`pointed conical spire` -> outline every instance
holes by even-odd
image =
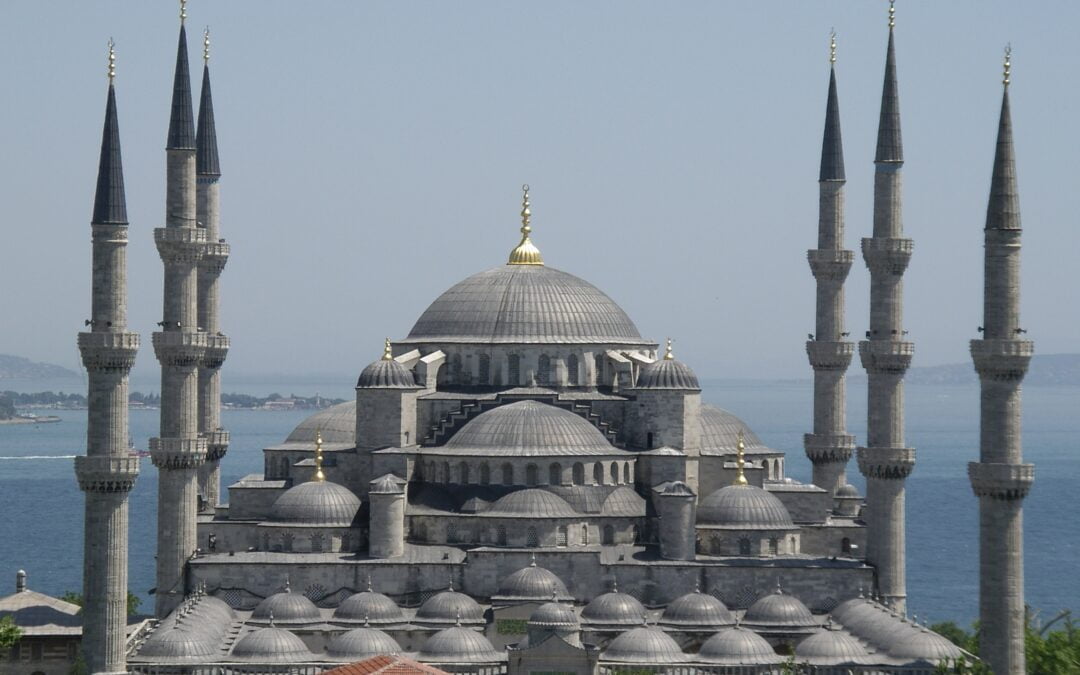
[[[1005,64],[1004,85],[992,178],[985,229],[1021,229],[1020,207],[1017,185],[1009,95],[1008,88],[1009,83],[1010,53],[1007,49]]]
[[[182,23],[180,28],[175,72],[171,112],[167,141],[167,149],[196,149],[196,139],[193,118],[186,34],[185,27]]]
[[[115,55],[111,39],[109,45],[109,84],[99,163],[98,175],[92,219],[93,224],[127,224],[126,204],[114,84],[113,86]]]
[[[203,55],[204,65],[201,89],[201,95],[196,136],[196,174],[206,176],[221,176],[218,152],[208,64],[209,56],[209,28],[204,33],[204,46]]]
[[[832,37],[831,48],[831,62],[826,114],[819,177],[819,181],[846,181],[842,144],[835,67],[835,32]]]
[[[875,162],[903,162],[903,157],[899,102],[894,43],[893,8],[890,6],[890,15],[889,34],[879,124]]]

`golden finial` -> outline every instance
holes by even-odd
[[[181,23],[183,24],[187,17],[186,6],[188,0],[180,0],[180,15]]]
[[[384,352],[382,356],[382,360],[388,361],[393,360],[392,348],[391,344],[391,340],[388,336],[385,340],[384,348]]]
[[[315,471],[313,475],[313,480],[320,482],[325,481],[325,476],[322,469],[323,455],[321,430],[317,432],[316,438],[315,461]]]
[[[669,336],[666,341],[666,352],[663,358],[666,360],[674,360],[672,344],[672,340]]]
[[[1005,50],[1003,76],[1003,84],[1006,88],[1010,83],[1011,59],[1011,42],[1005,46]]]
[[[837,34],[835,29],[831,29],[830,38],[830,64],[835,64],[836,60],[836,54],[837,44],[836,40]]]
[[[208,64],[210,56],[210,33],[208,25],[204,30],[203,53],[204,65]]]
[[[895,0],[890,0],[889,17],[889,27],[891,31],[894,28],[895,24]]]
[[[528,183],[522,186],[523,194],[521,215],[522,221],[522,226],[520,230],[522,238],[518,246],[513,249],[508,260],[508,264],[515,265],[544,265],[540,252],[530,240],[531,226],[530,227],[531,214]]]
[[[737,467],[737,475],[733,485],[749,485],[744,473],[745,459],[744,455],[745,447],[743,430],[739,429],[737,436],[737,457],[736,461]]]
[[[116,58],[115,53],[115,42],[111,37],[108,42],[108,70],[107,72],[109,83],[112,84],[115,77],[115,62]]]

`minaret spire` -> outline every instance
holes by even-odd
[[[175,65],[173,91],[170,120],[167,141],[167,149],[195,149],[195,134],[190,83],[186,30],[183,20],[187,12],[182,8],[181,13],[182,22],[179,33],[176,64]]]
[[[108,41],[108,89],[92,224],[92,304],[89,331],[79,333],[78,344],[88,375],[87,455],[76,457],[75,470],[80,489],[85,492],[84,594],[82,651],[90,673],[126,672],[128,497],[139,472],[139,459],[128,452],[128,376],[139,346],[139,336],[126,330],[126,252],[128,232],[115,88],[115,52],[113,40]]]
[[[1019,325],[1021,228],[1009,95],[1011,49],[1005,51],[1002,101],[985,227],[983,338],[971,340],[971,352],[981,387],[980,461],[969,463],[969,476],[980,509],[980,655],[995,673],[1025,674],[1026,670],[1024,637],[1025,623],[1022,504],[1034,480],[1034,465],[1023,463],[1021,436],[1021,384],[1034,351],[1033,342],[1021,338],[1025,332]]]

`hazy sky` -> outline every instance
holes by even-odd
[[[382,337],[402,338],[428,303],[456,280],[503,262],[516,241],[521,183],[532,184],[534,239],[549,265],[590,280],[620,303],[647,337],[675,337],[677,353],[703,376],[810,376],[803,344],[813,327],[814,285],[804,254],[816,242],[818,169],[828,73],[827,46],[830,27],[839,33],[838,79],[847,175],[847,248],[870,233],[873,159],[887,32],[887,2],[865,0],[841,2],[214,2],[192,0],[188,22],[196,98],[203,25],[213,33],[212,73],[222,169],[222,231],[233,251],[223,278],[223,326],[234,342],[224,373],[334,373],[348,379],[381,353]],[[904,221],[916,250],[905,279],[906,326],[917,347],[915,366],[962,361],[981,321],[982,236],[1001,90],[1001,55],[1007,41],[1014,47],[1012,98],[1024,226],[1024,322],[1041,353],[1077,351],[1080,146],[1076,39],[1080,2],[898,1],[897,51],[905,152]],[[118,98],[130,227],[130,324],[144,339],[137,370],[151,376],[156,368],[149,337],[161,315],[162,268],[151,233],[163,224],[166,138],[178,22],[175,2],[104,2],[4,2],[0,8],[8,95],[0,114],[5,241],[2,257],[3,352],[76,366],[76,335],[89,313],[90,217],[106,90],[106,41],[117,40]],[[868,328],[868,272],[858,256],[848,281],[848,327],[855,338]]]

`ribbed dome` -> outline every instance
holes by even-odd
[[[360,499],[347,488],[339,484],[327,481],[309,481],[291,488],[277,498],[272,507],[270,520],[274,522],[335,527],[350,527],[361,505]]]
[[[167,628],[160,628],[153,633],[139,649],[138,656],[175,660],[202,660],[216,655],[219,639],[211,637],[206,633],[191,625],[186,624],[181,626],[173,625]]]
[[[341,443],[350,444],[355,443],[356,403],[353,399],[321,410],[304,419],[300,424],[296,426],[286,439],[286,443],[315,443],[317,434],[321,432],[324,443],[331,444]]]
[[[477,602],[467,595],[456,592],[451,589],[436,594],[424,602],[417,611],[415,618],[419,621],[441,623],[455,623],[459,620],[463,622],[474,623],[484,621],[484,610]]]
[[[675,640],[658,628],[649,626],[640,626],[620,634],[614,639],[602,655],[602,660],[611,661],[652,664],[677,663],[684,661],[686,657]]]
[[[734,529],[758,530],[791,529],[795,528],[788,511],[779,499],[762,488],[750,485],[730,485],[713,492],[698,504],[697,522],[701,524],[716,525]]]
[[[691,368],[677,359],[664,357],[641,368],[636,385],[637,389],[685,390],[700,391],[700,386],[698,378]]]
[[[402,650],[397,642],[387,633],[373,628],[359,627],[345,632],[331,639],[327,646],[327,653],[330,657],[338,659],[361,660],[372,656],[381,655],[397,654]]]
[[[640,625],[646,612],[644,607],[635,597],[615,590],[596,597],[584,607],[580,616],[585,622],[593,624],[616,625]]]
[[[668,604],[661,617],[660,623],[664,625],[677,626],[711,627],[716,628],[735,624],[735,618],[722,601],[711,595],[696,591],[682,596]]]
[[[796,646],[795,651],[797,661],[817,665],[858,664],[866,662],[868,654],[865,648],[854,638],[841,631],[826,628],[804,639]]]
[[[322,618],[319,610],[310,599],[303,595],[286,591],[271,595],[260,602],[253,611],[250,618],[255,621],[269,622],[272,618],[275,624],[306,624],[320,622]]]
[[[536,518],[559,517],[576,517],[580,515],[562,498],[546,490],[535,488],[529,488],[510,493],[500,498],[485,511],[482,515],[497,517],[521,517]]]
[[[798,628],[817,627],[817,623],[809,610],[798,598],[784,593],[779,589],[774,593],[764,596],[751,605],[744,615],[742,622],[751,628]]]
[[[900,641],[888,651],[889,655],[896,659],[909,660],[916,660],[921,659],[936,663],[946,659],[957,659],[963,655],[962,651],[953,643],[947,639],[926,629],[922,629]]]
[[[350,596],[340,604],[333,614],[334,620],[353,621],[368,621],[373,624],[388,623],[395,623],[404,621],[404,616],[400,608],[388,596],[368,590]]]
[[[416,383],[413,373],[402,364],[392,359],[379,359],[364,368],[358,379],[357,388],[364,388],[414,389],[419,387]]]
[[[585,419],[567,410],[531,400],[524,400],[498,407],[483,413],[470,421],[444,445],[456,454],[474,454],[488,456],[514,456],[611,455],[618,452],[598,429]]]
[[[419,660],[430,662],[465,663],[500,661],[504,655],[495,650],[486,637],[475,631],[458,626],[454,626],[439,631],[426,640],[418,654]]]
[[[839,497],[856,498],[860,496],[856,487],[850,484],[846,484],[837,489],[836,496]]]
[[[241,660],[267,662],[295,662],[312,660],[315,658],[300,638],[287,630],[275,627],[264,627],[256,630],[246,635],[237,642],[232,651],[232,657]]]
[[[515,572],[503,579],[500,584],[496,595],[505,598],[525,600],[551,600],[552,598],[567,599],[571,597],[564,583],[552,572],[544,568],[536,566],[535,561],[531,565]]]
[[[700,442],[702,454],[709,455],[736,455],[737,434],[742,429],[744,436],[744,451],[747,455],[760,454],[780,454],[778,451],[765,446],[747,424],[730,412],[704,402],[700,407],[699,419],[700,423]]]
[[[533,265],[502,265],[474,275],[456,284],[436,299],[422,314],[403,343],[416,342],[524,343],[607,344],[648,345],[626,313],[603,292],[582,279],[547,266]]]
[[[733,627],[719,631],[707,640],[700,648],[698,658],[706,662],[728,665],[764,665],[781,663],[781,657],[777,655],[767,640],[754,632],[742,627]]]
[[[577,616],[570,605],[556,602],[548,602],[538,607],[530,616],[528,620],[529,626],[576,628],[581,626]]]

